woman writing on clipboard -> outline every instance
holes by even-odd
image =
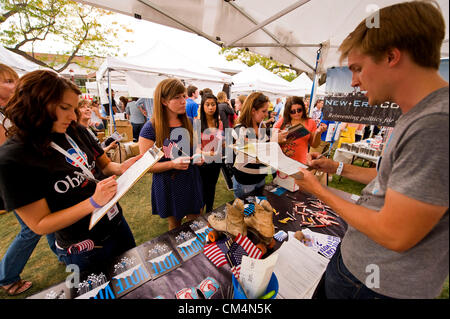
[[[122,208],[117,204],[89,231],[90,213],[106,204],[115,194],[117,190],[115,175],[120,175],[136,161],[139,157],[132,158],[121,164],[111,162],[101,148],[92,138],[85,128],[76,124],[77,117],[75,112],[81,92],[75,84],[50,71],[35,71],[27,74],[18,80],[15,91],[5,107],[5,114],[12,124],[8,131],[9,140],[0,148],[0,193],[8,210],[15,210],[28,227],[39,235],[55,232],[57,253],[63,263],[79,265],[80,271],[96,269],[93,266],[101,266],[111,258],[116,256],[135,246],[134,238],[122,214]]]
[[[321,133],[327,130],[327,126],[322,123],[316,130],[316,125],[315,121],[307,116],[306,109],[303,99],[297,96],[293,96],[287,99],[283,115],[274,125],[274,129],[279,129],[278,142],[285,155],[301,163],[305,164],[307,161],[308,146],[317,147],[320,143]],[[287,133],[288,129],[300,124],[304,127],[289,134]]]

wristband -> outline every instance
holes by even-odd
[[[341,175],[343,170],[344,164],[343,162],[339,162],[339,165],[337,169],[335,174],[340,176]]]
[[[89,198],[89,200],[90,202],[93,207],[97,209],[100,208],[104,207],[96,203],[92,196]]]

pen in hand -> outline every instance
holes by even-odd
[[[329,154],[327,153],[330,153],[331,149],[330,149],[324,153],[320,154],[315,160],[319,159]]]

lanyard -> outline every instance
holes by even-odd
[[[53,142],[50,143],[51,147],[52,147],[56,150],[70,159],[76,164],[80,164],[82,165],[78,165],[83,171],[85,177],[90,180],[95,181],[97,181],[96,180],[92,172],[88,169],[87,164],[88,166],[87,159],[87,155],[84,154],[79,147],[71,137],[66,133],[65,132],[65,136],[67,140],[71,145],[79,156],[79,158],[75,157],[73,154],[69,154],[66,150],[62,149],[60,146]],[[74,172],[77,173],[79,172]]]

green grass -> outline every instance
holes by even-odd
[[[168,230],[167,221],[161,218],[157,215],[152,215],[151,210],[150,196],[151,192],[151,174],[147,174],[136,183],[124,196],[120,201],[126,219],[135,237],[136,244],[139,245],[149,240],[162,234]],[[48,246],[45,236],[42,237],[29,260],[21,275],[22,279],[33,281],[33,287],[25,293],[15,297],[10,297],[0,290],[0,299],[22,299],[62,282],[66,279],[65,265],[58,263],[56,256],[52,253]],[[3,256],[12,241],[19,231],[20,227],[15,217],[11,212],[0,216],[0,241],[2,244],[0,248],[0,256]],[[228,190],[221,175],[216,188],[216,193],[214,207],[218,207],[234,199],[233,192]],[[350,193],[359,194],[364,185],[343,178],[339,182],[336,175],[328,185],[343,190]],[[447,279],[441,294],[438,298],[449,299],[449,280]],[[265,182],[269,183],[272,180],[272,176],[268,176]]]

